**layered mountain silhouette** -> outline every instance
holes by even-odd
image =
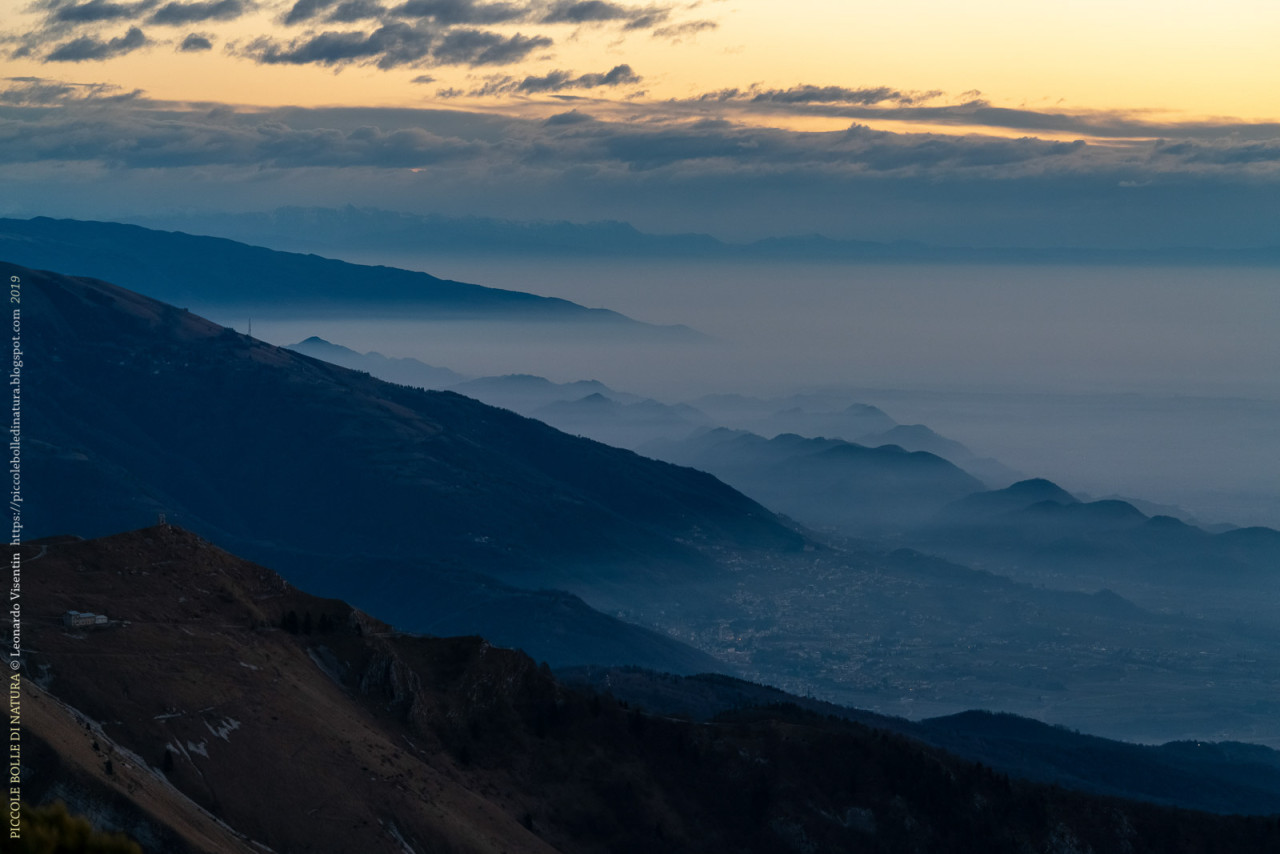
[[[451,390],[536,418],[565,432],[590,438],[618,447],[637,449],[654,440],[682,438],[697,429],[712,425],[708,416],[688,404],[669,404],[612,388],[596,380],[557,383],[534,375],[507,375],[474,379],[452,386]]]
[[[611,695],[567,688],[527,656],[472,638],[407,637],[339,600],[315,597],[177,527],[160,525],[89,542],[66,538],[22,547],[30,572],[24,623],[29,685],[23,762],[24,794],[36,803],[60,799],[106,828],[125,830],[152,850],[169,852],[483,852],[932,851],[1272,851],[1280,840],[1274,818],[1223,816],[1089,795],[1021,780],[888,731],[790,705],[723,711],[707,724],[652,713]],[[69,609],[92,611],[108,618],[106,625],[67,629],[59,617]]]
[[[293,310],[341,312],[391,310],[398,316],[605,324],[609,329],[645,334],[698,336],[686,327],[653,327],[608,310],[587,308],[569,301],[442,279],[423,273],[382,266],[357,265],[313,255],[281,252],[224,239],[148,229],[119,223],[37,218],[28,220],[0,219],[0,258],[31,268],[51,269],[103,279],[176,305],[231,305],[276,310],[285,302]]]
[[[874,447],[885,445],[897,445],[905,450],[927,452],[948,460],[993,487],[1002,487],[1023,479],[1017,471],[992,458],[978,456],[962,443],[942,436],[923,424],[900,425],[884,431],[857,436],[854,440],[859,444]]]
[[[923,424],[901,425],[877,407],[854,402],[835,409],[814,406],[814,399],[799,395],[781,403],[737,395],[710,395],[700,398],[714,416],[689,403],[669,404],[612,388],[594,379],[557,383],[540,376],[521,374],[464,379],[452,371],[425,364],[414,359],[388,358],[377,352],[360,353],[313,336],[288,348],[390,381],[426,388],[451,390],[543,421],[564,431],[634,451],[658,440],[681,440],[704,428],[748,424],[767,436],[787,432],[812,437],[823,435],[853,438],[858,444],[870,447],[893,445],[908,451],[923,451],[950,461],[990,486],[1003,486],[1021,479],[1021,474],[996,460],[977,456],[964,445],[940,435]]]
[[[596,380],[584,380],[562,383],[557,383],[540,376],[525,374],[512,374],[500,376],[482,377],[466,381],[453,386],[451,390],[490,404],[528,415],[539,409],[559,402],[576,400],[598,394],[620,403],[629,403],[641,400],[639,396],[617,391]]]
[[[983,488],[981,482],[941,457],[925,452],[909,452],[893,444],[872,448],[838,439],[810,438],[784,433],[769,440],[750,432],[720,428],[699,433],[683,441],[656,441],[642,446],[641,451],[659,458],[708,471],[765,504],[806,524],[856,535],[875,535],[898,532],[923,522],[946,505]]]
[[[582,223],[529,221],[413,214],[348,205],[338,208],[288,206],[265,212],[168,214],[144,220],[167,227],[179,226],[244,239],[262,239],[267,235],[274,243],[314,252],[334,245],[383,251],[420,251],[425,248],[443,252],[529,256],[614,257],[624,264],[630,257],[784,261],[795,263],[830,261],[931,263],[1112,264],[1275,264],[1280,262],[1280,247],[1226,249],[1180,246],[1140,249],[939,246],[910,241],[881,242],[832,238],[819,234],[764,238],[747,243],[726,243],[702,233],[656,234],[641,232],[627,222],[609,221]]]
[[[375,377],[399,384],[428,389],[444,389],[464,381],[466,377],[448,368],[430,365],[416,359],[388,357],[374,351],[363,353],[326,341],[315,335],[291,345],[286,348],[317,359],[355,370],[365,371]]]
[[[1018,482],[1002,490],[979,492],[949,504],[911,536],[912,541],[923,548],[1018,577],[1038,580],[1053,579],[1057,585],[1091,588],[1103,580],[1117,589],[1144,590],[1162,597],[1151,601],[1188,609],[1197,598],[1203,601],[1243,591],[1259,591],[1275,581],[1280,563],[1280,532],[1266,528],[1243,528],[1212,533],[1169,516],[1149,516],[1127,501],[1112,499],[1083,502],[1049,480],[1033,479]]]
[[[545,425],[449,392],[429,392],[397,386],[252,339],[160,302],[102,282],[4,266],[4,273],[24,278],[25,345],[42,356],[27,373],[31,383],[26,458],[32,494],[25,530],[31,535],[70,533],[94,536],[147,523],[158,513],[285,570],[289,575],[382,612],[399,625],[424,629],[448,615],[541,612],[511,601],[499,610],[492,601],[513,591],[484,577],[496,573],[517,580],[551,570],[604,580],[615,572],[658,580],[719,572],[710,555],[722,550],[795,550],[804,538],[760,506],[708,475],[556,432]],[[593,623],[558,645],[584,654],[596,650],[600,625]],[[529,625],[529,649],[539,655],[538,635],[557,633]],[[563,609],[568,617],[585,607],[568,601]]]
[[[717,425],[752,432],[770,437],[783,433],[792,433],[808,437],[824,437],[855,441],[861,436],[887,431],[897,426],[897,422],[878,407],[858,402],[844,403],[836,397],[819,394],[796,395],[780,399],[765,399],[735,394],[712,394],[692,400],[688,403],[708,415]]]
[[[660,438],[686,435],[709,424],[706,416],[686,404],[669,405],[650,399],[622,403],[597,393],[577,400],[556,402],[535,410],[531,415],[566,432],[586,436],[615,446],[636,449]]]

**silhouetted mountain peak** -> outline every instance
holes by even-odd
[[[527,388],[543,389],[555,386],[548,378],[529,374],[508,374],[491,377],[483,377],[468,381],[468,385],[477,386],[507,386],[515,388]]]
[[[1155,529],[1178,530],[1195,530],[1195,528],[1178,518],[1166,515],[1157,515],[1149,518],[1147,522],[1148,527]]]
[[[765,504],[809,526],[827,526],[858,535],[900,531],[924,521],[946,503],[973,492],[982,483],[939,456],[922,452],[908,452],[894,445],[872,448],[839,439],[806,437],[786,431],[768,439],[747,431],[718,428],[705,430],[682,441],[655,442],[641,447],[643,451],[679,464],[697,467],[717,475]]]
[[[1005,489],[996,492],[1009,497],[1030,502],[1036,502],[1050,500],[1062,504],[1077,503],[1078,499],[1051,481],[1043,478],[1032,478],[1015,483]]]
[[[447,368],[433,366],[412,358],[389,357],[374,351],[361,353],[341,345],[335,344],[317,336],[313,336],[285,348],[290,350],[347,368],[358,370],[387,381],[419,388],[440,389],[463,380],[463,376]]]
[[[583,397],[572,400],[558,400],[534,411],[534,416],[554,424],[557,419],[568,417],[581,418],[599,417],[614,413],[623,408],[621,404],[597,391]]]

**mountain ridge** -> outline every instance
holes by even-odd
[[[389,251],[424,247],[439,251],[499,253],[538,256],[559,254],[598,257],[664,256],[685,259],[740,259],[801,261],[841,261],[887,263],[1132,264],[1168,263],[1265,265],[1280,264],[1280,246],[1231,249],[1178,246],[1138,249],[1074,246],[1021,247],[999,246],[948,246],[905,240],[891,242],[834,238],[817,233],[767,237],[744,243],[727,242],[703,233],[660,234],[643,232],[627,222],[603,221],[584,223],[510,220],[490,217],[453,217],[436,214],[413,214],[350,206],[339,208],[289,206],[252,213],[131,218],[154,227],[181,225],[240,236],[269,234],[273,240],[301,247],[320,247],[345,238],[352,249]]]
[[[1241,853],[1272,850],[1280,828],[1273,818],[1225,817],[1071,792],[1009,777],[903,736],[785,706],[738,709],[702,725],[640,710],[612,696],[569,689],[523,654],[491,646],[479,637],[430,638],[405,635],[340,601],[316,597],[180,528],[161,525],[95,540],[24,545],[25,558],[42,562],[31,580],[27,672],[75,718],[61,725],[61,744],[41,737],[25,785],[37,802],[68,793],[77,804],[119,797],[136,805],[140,785],[179,795],[143,808],[153,834],[214,822],[229,834],[217,849],[337,852],[676,852],[792,850],[877,852],[1058,851],[1067,840],[1076,850],[1166,852],[1174,842],[1199,850],[1213,841]],[[76,606],[107,615],[105,626],[67,630],[59,614]],[[56,773],[74,751],[77,774],[59,788]],[[207,849],[187,834],[190,851]]]
[[[354,264],[309,253],[284,252],[223,238],[157,230],[115,222],[66,220],[38,217],[30,220],[0,219],[0,257],[32,269],[54,270],[111,281],[172,304],[208,306],[231,305],[277,312],[282,304],[291,309],[350,314],[378,305],[394,307],[394,313],[446,319],[475,319],[604,324],[608,328],[655,335],[699,336],[687,327],[649,325],[606,309],[585,307],[567,300],[465,283],[392,267]]]

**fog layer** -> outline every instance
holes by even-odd
[[[686,324],[712,337],[710,341],[655,341],[559,328],[429,324],[393,318],[254,317],[254,335],[284,345],[315,334],[352,348],[413,357],[473,376],[531,372],[557,380],[598,379],[615,388],[673,401],[719,392],[778,397],[809,388],[843,389],[849,398],[878,404],[900,423],[921,423],[1016,468],[1098,496],[1118,494],[1182,505],[1205,520],[1280,526],[1280,302],[1274,271],[1263,268],[1036,266],[816,265],[574,261],[348,255],[347,260],[424,270],[438,276],[568,299],[659,324]],[[220,307],[206,312],[243,331],[247,318]]]

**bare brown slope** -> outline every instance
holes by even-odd
[[[549,851],[509,813],[468,790],[448,756],[428,740],[415,751],[407,741],[404,727],[380,719],[334,680],[317,662],[346,660],[358,690],[386,706],[407,698],[413,679],[372,633],[386,628],[342,604],[296,592],[272,572],[241,561],[176,528],[160,527],[107,539],[51,547],[28,573],[29,617],[30,668],[55,696],[101,726],[106,736],[167,776],[191,800],[251,839],[280,851],[405,851],[404,839],[417,851]],[[273,625],[291,610],[335,628],[305,641]],[[106,613],[113,621],[105,627],[65,633],[57,616],[69,609]],[[517,671],[533,667],[522,655],[503,651]],[[415,713],[429,719],[434,709],[419,709]]]
[[[495,648],[478,638],[432,639],[400,635],[340,602],[308,596],[262,567],[238,559],[183,531],[161,526],[99,540],[26,545],[24,633],[29,645],[28,667],[56,697],[93,721],[131,764],[156,766],[185,795],[245,837],[281,852],[644,852],[979,852],[1123,851],[1133,854],[1274,852],[1280,844],[1280,823],[1274,818],[1231,818],[1089,796],[1009,779],[899,736],[786,708],[744,711],[701,726],[628,709],[611,698],[570,692],[521,653]],[[67,608],[104,612],[112,621],[104,628],[66,631],[57,618]],[[153,808],[173,829],[197,822],[191,810],[171,817]]]
[[[261,854],[262,848],[256,847],[195,804],[165,779],[161,773],[122,748],[89,721],[32,683],[25,684],[23,696],[23,748],[25,769],[24,796],[43,803],[63,801],[73,814],[86,816],[97,825],[119,830],[144,845],[144,850],[180,854]]]

